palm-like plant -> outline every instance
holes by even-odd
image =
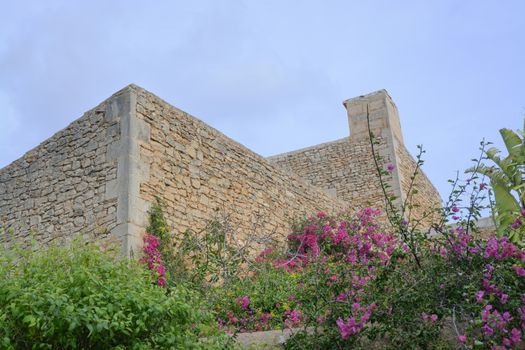
[[[482,165],[476,169],[472,168],[466,170],[466,172],[471,172],[476,171],[487,176],[490,180],[495,199],[493,213],[498,229],[499,235],[508,235],[513,242],[519,242],[523,240],[523,227],[520,229],[511,229],[511,225],[516,222],[516,218],[520,215],[521,210],[525,208],[525,119],[524,122],[524,131],[515,131],[504,128],[499,130],[509,155],[503,159],[500,156],[501,151],[494,147],[489,148],[485,153],[487,159],[491,160],[495,165],[490,166]]]

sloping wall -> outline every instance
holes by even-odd
[[[203,228],[207,221],[213,218],[216,211],[227,213],[239,231],[250,234],[256,223],[258,228],[258,234],[275,233],[283,237],[290,233],[290,221],[322,210],[333,212],[345,210],[345,203],[334,198],[322,190],[311,185],[296,175],[288,173],[270,162],[197,119],[182,111],[173,107],[159,98],[139,88],[135,88],[137,96],[137,118],[146,123],[149,128],[149,141],[140,143],[140,159],[148,169],[148,178],[140,182],[140,198],[151,204],[158,196],[165,205],[166,216],[177,232],[181,232],[189,228],[196,230]]]
[[[404,200],[409,194],[410,188],[415,189],[415,193],[410,194],[409,202],[414,206],[411,210],[410,217],[414,223],[418,221],[427,229],[430,225],[439,221],[440,216],[438,210],[442,205],[441,198],[437,190],[425,174],[420,168],[413,181],[412,179],[416,166],[416,161],[410,154],[404,145],[401,145],[396,149],[397,163],[402,191]]]
[[[384,198],[380,185],[379,179],[372,156],[370,142],[365,139],[354,141],[348,137],[343,139],[319,145],[296,151],[274,156],[267,158],[271,163],[298,175],[313,185],[328,191],[354,208],[368,206],[379,208],[384,208]],[[375,148],[384,152],[388,146],[383,142]],[[392,162],[387,156],[386,161]]]
[[[111,147],[120,140],[120,120],[107,115],[108,102],[106,101],[86,113],[80,118],[17,160],[0,170],[0,227],[4,230],[0,242],[18,241],[26,244],[33,238],[44,244],[58,238],[69,238],[75,233],[98,236],[100,240],[107,238],[107,233],[116,226],[117,196],[107,196],[106,184],[117,178],[117,160],[111,156]]]
[[[148,219],[148,210],[158,197],[163,202],[166,216],[176,233],[189,229],[199,231],[219,212],[229,216],[232,225],[246,237],[252,234],[255,226],[258,235],[273,234],[284,238],[289,232],[292,221],[320,210],[334,212],[371,205],[381,208],[383,199],[371,153],[365,114],[367,105],[370,110],[370,124],[380,143],[375,147],[385,161],[393,164],[395,169],[387,178],[395,195],[404,199],[410,172],[415,163],[404,147],[396,108],[385,90],[345,101],[351,130],[348,138],[265,159],[197,119],[165,102],[154,95],[134,85],[130,85],[117,93],[57,134],[0,171],[0,224],[4,231],[0,240],[28,242],[32,235],[38,242],[47,243],[59,237],[68,238],[78,233],[97,239],[116,238],[121,241],[125,253],[139,253]],[[419,204],[425,207],[439,202],[439,194],[424,175],[420,180]],[[5,232],[13,230],[14,237]]]
[[[388,166],[392,166],[391,172],[382,179],[390,186],[388,194],[398,197],[396,203],[399,208],[407,197],[412,182],[411,177],[416,167],[416,162],[405,148],[397,108],[385,89],[372,93],[347,100],[343,103],[347,110],[350,130],[350,137],[267,158],[270,162],[300,176],[313,185],[327,190],[353,208],[367,206],[385,209],[385,202],[371,148],[369,131],[373,132],[375,141],[374,150],[381,158],[379,166],[386,170]],[[425,216],[426,212],[440,207],[441,203],[440,195],[424,173],[419,170],[412,188],[417,188],[417,193],[411,195],[410,202],[415,206],[410,212],[410,216],[414,223],[420,220],[423,226],[430,226],[433,216]],[[367,110],[369,117],[367,121]]]

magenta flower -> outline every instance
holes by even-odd
[[[520,342],[522,338],[522,335],[520,330],[515,328],[514,327],[511,331],[511,335],[510,340],[514,343],[516,344]]]
[[[436,314],[432,314],[430,317],[430,318],[432,322],[436,322],[438,320],[438,316]]]
[[[519,277],[525,277],[525,269],[523,267],[519,266],[514,266],[514,269],[516,273]]]
[[[481,332],[484,334],[488,335],[492,335],[494,332],[494,330],[487,324],[486,324],[481,328]]]
[[[337,233],[334,238],[334,243],[337,244],[338,244],[347,240],[349,236],[348,235],[346,228],[344,225],[341,225],[338,229]]]
[[[511,225],[511,229],[515,230],[519,228],[522,224],[522,220],[521,222],[520,218],[516,218],[514,222]]]
[[[359,332],[363,327],[363,325],[356,322],[355,318],[352,317],[348,319],[347,320],[346,324],[340,317],[336,322],[337,326],[338,326],[340,335],[341,335],[342,339],[348,339],[350,336],[355,334]]]
[[[482,302],[484,295],[484,291],[478,291],[475,296],[476,300],[477,304],[478,303]]]
[[[296,326],[300,323],[302,319],[302,315],[301,311],[294,309],[290,310],[286,310],[284,314],[285,318],[285,323],[288,327],[292,327]]]
[[[340,318],[336,321],[337,327],[338,325],[340,335],[342,338],[343,339],[347,339],[352,333],[353,335],[351,328]]]
[[[242,310],[247,310],[250,304],[250,301],[248,296],[244,296],[236,299],[237,304],[241,306]]]
[[[143,250],[144,254],[140,261],[142,263],[147,265],[147,268],[155,274],[157,278],[157,284],[160,286],[166,286],[166,281],[165,276],[166,270],[162,260],[161,252],[159,251],[159,247],[160,243],[159,238],[154,235],[146,234],[144,238],[144,243]]]
[[[327,216],[326,213],[325,213],[321,211],[320,210],[317,214],[317,217],[320,219],[322,219],[326,217]]]
[[[394,171],[395,167],[395,165],[391,163],[390,162],[387,166],[387,170],[390,174],[391,173]]]
[[[347,295],[345,293],[341,293],[336,297],[336,301],[342,302],[343,301],[347,298]]]
[[[458,337],[458,341],[462,343],[465,343],[467,339],[466,335],[459,335]]]

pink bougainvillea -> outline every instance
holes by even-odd
[[[154,235],[146,234],[144,238],[144,242],[143,251],[144,254],[140,260],[142,263],[146,264],[147,268],[156,276],[157,280],[157,284],[160,286],[166,286],[166,280],[165,275],[166,271],[162,260],[161,253],[159,250],[159,238]]]
[[[480,342],[484,344],[483,349],[513,349],[522,340],[525,329],[525,297],[523,293],[525,278],[525,251],[505,237],[491,237],[486,241],[478,239],[465,227],[446,228],[443,237],[434,239],[421,239],[416,242],[417,254],[424,264],[424,269],[418,268],[410,255],[411,251],[405,238],[380,224],[378,218],[380,211],[372,208],[363,208],[351,217],[347,212],[336,218],[321,212],[311,216],[296,226],[288,238],[288,250],[282,253],[266,249],[257,257],[256,262],[267,266],[284,288],[278,294],[265,288],[264,293],[241,290],[234,295],[228,294],[228,307],[221,312],[219,323],[224,330],[238,332],[271,329],[275,327],[322,326],[324,334],[340,345],[349,345],[375,333],[371,324],[381,324],[395,333],[397,325],[389,320],[405,320],[405,313],[411,313],[410,321],[415,320],[421,338],[435,337],[451,316],[464,317],[463,328],[457,330],[457,342],[464,348],[475,348]],[[406,302],[404,288],[410,293],[433,290],[432,294]],[[464,210],[455,205],[450,211],[459,215]],[[408,229],[409,223],[404,221],[400,224]],[[458,313],[464,306],[469,312]]]

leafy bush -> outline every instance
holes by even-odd
[[[172,348],[176,349],[223,348],[221,337],[215,337],[210,316],[202,310],[202,305],[192,292],[183,287],[167,289],[157,286],[152,275],[136,262],[119,257],[118,253],[110,250],[104,251],[94,245],[75,242],[68,247],[53,247],[33,252],[2,251],[0,257],[0,347],[6,349],[125,349]],[[208,338],[206,342],[198,340],[203,336]]]
[[[293,252],[287,260],[279,259],[280,263],[289,266],[294,261],[294,269],[298,275],[294,299],[297,305],[295,314],[305,330],[288,341],[287,349],[317,349],[370,348],[370,341],[380,342],[383,349],[452,349],[458,347],[477,349],[513,349],[521,342],[525,326],[525,253],[506,238],[492,238],[487,241],[476,240],[461,226],[440,237],[419,241],[416,246],[419,258],[418,264],[409,248],[400,240],[380,227],[375,218],[377,211],[366,209],[359,212],[354,219],[345,215],[336,219],[322,213],[305,221],[290,237]]]
[[[215,309],[220,325],[231,333],[302,326],[302,330],[286,343],[286,349],[342,349],[346,348],[365,349],[375,346],[384,349],[513,349],[521,344],[525,326],[525,252],[505,237],[491,238],[487,241],[476,239],[464,227],[472,227],[469,221],[460,217],[455,221],[459,223],[455,229],[447,228],[441,236],[414,239],[410,249],[399,236],[384,228],[378,221],[379,211],[367,207],[353,215],[345,214],[335,217],[320,213],[296,225],[292,234],[288,237],[290,249],[284,254],[263,252],[250,275],[213,290]],[[459,210],[452,209],[453,215],[459,215]]]
[[[206,293],[214,286],[224,283],[228,284],[241,276],[253,262],[253,253],[270,241],[274,241],[273,235],[269,234],[262,236],[256,233],[257,223],[253,226],[254,234],[240,236],[232,224],[228,215],[221,212],[216,212],[213,218],[207,222],[206,226],[200,230],[186,230],[177,235],[174,234],[174,229],[169,226],[164,216],[160,199],[151,206],[149,213],[149,225],[146,230],[147,234],[144,241],[145,245],[143,260],[158,278],[159,285],[177,285],[182,283],[201,293]]]
[[[288,249],[282,253],[272,253],[266,248],[254,263],[246,259],[245,251],[230,244],[233,240],[219,223],[212,222],[203,236],[186,231],[178,246],[168,259],[168,266],[175,266],[186,257],[196,268],[187,268],[177,277],[188,276],[210,302],[220,327],[231,333],[283,328],[302,328],[285,345],[286,349],[476,349],[498,350],[524,348],[525,318],[525,252],[521,241],[525,211],[520,208],[523,191],[523,139],[505,130],[503,134],[510,156],[500,161],[495,150],[485,150],[486,143],[481,143],[481,156],[476,160],[469,179],[451,181],[453,189],[443,209],[421,211],[418,218],[411,217],[412,209],[417,208],[411,201],[417,192],[416,179],[423,163],[421,146],[406,198],[401,201],[393,196],[387,181],[394,165],[381,168],[383,161],[376,153],[374,135],[369,134],[376,167],[385,200],[385,215],[372,208],[364,208],[353,215],[347,213],[332,217],[321,212],[296,224],[288,238]],[[496,212],[501,230],[505,214],[510,215],[502,235],[484,240],[477,238],[476,221],[486,207],[482,203],[496,191]],[[501,188],[495,183],[504,175],[507,180],[505,190],[514,191],[520,202],[510,210],[502,202]],[[482,164],[482,159],[492,159],[500,168],[488,168]],[[492,190],[484,183],[486,177],[491,178]],[[428,226],[421,230],[421,222]]]
[[[485,158],[493,162],[493,166],[482,165],[476,169],[469,168],[467,172],[476,171],[486,176],[490,179],[490,183],[495,199],[493,207],[493,214],[497,225],[499,234],[508,236],[513,242],[525,245],[525,227],[523,224],[522,214],[525,215],[525,130],[516,132],[509,129],[503,128],[500,133],[508,153],[507,157],[501,158],[500,156],[501,152],[493,146],[484,152]]]
[[[285,315],[295,309],[297,303],[293,297],[294,291],[297,286],[297,274],[291,273],[276,265],[275,260],[278,254],[273,253],[271,249],[264,249],[257,258],[255,264],[251,266],[251,271],[249,275],[232,280],[213,290],[214,291],[207,296],[212,304],[220,327],[230,333],[271,330],[284,328],[286,319]]]

